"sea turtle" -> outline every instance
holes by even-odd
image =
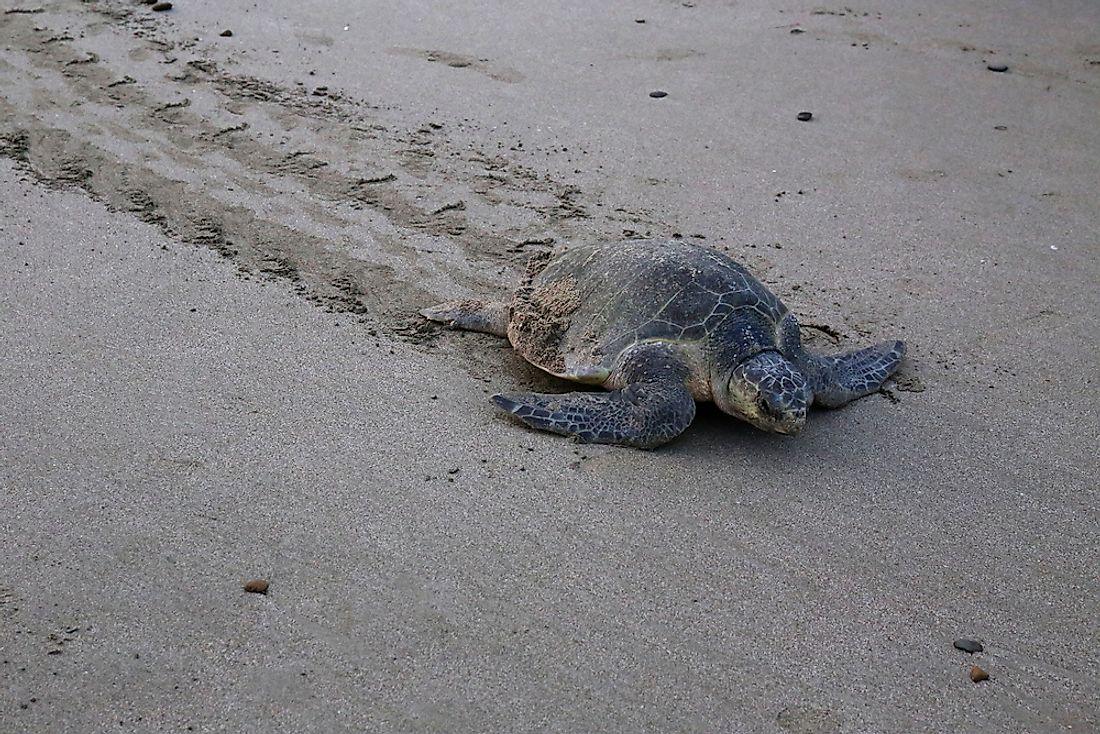
[[[822,357],[802,349],[799,322],[770,291],[734,260],[709,248],[680,239],[585,244],[534,256],[510,303],[473,300],[453,301],[420,311],[426,318],[458,328],[505,336],[526,360],[555,376],[605,388],[611,392],[519,393],[493,395],[494,403],[532,427],[574,437],[582,441],[652,448],[678,437],[694,419],[696,401],[713,400],[721,410],[765,430],[794,436],[802,429],[811,403],[833,408],[873,392],[895,371],[905,352],[902,341],[889,341],[857,351]]]

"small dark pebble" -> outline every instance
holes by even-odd
[[[794,34],[795,35],[805,33],[805,30],[800,28],[794,28],[790,30],[790,34]]]
[[[814,115],[812,113],[807,111],[797,113],[797,120],[802,121],[810,121]]]
[[[975,684],[983,681],[989,680],[990,676],[984,669],[978,666],[973,666],[970,671],[970,678]]]
[[[1001,63],[991,63],[987,65],[987,69],[991,71],[998,72],[1006,72],[1008,69],[1008,65]]]
[[[1003,125],[997,125],[992,129],[1000,131],[1004,131],[1008,129],[1007,126]]]
[[[157,2],[152,5],[152,10],[158,12],[171,10],[174,5],[170,2]]]
[[[222,37],[232,37],[233,35],[233,31],[229,29],[227,29],[222,31],[219,35]]]
[[[263,579],[257,579],[253,579],[244,584],[244,591],[250,593],[263,594],[267,594],[269,586],[269,582]]]
[[[649,96],[653,98],[661,98],[666,97],[668,93],[664,91],[656,90],[649,93]]]
[[[635,19],[634,23],[643,24],[647,21],[643,18],[642,18]]]
[[[971,639],[956,639],[953,644],[955,648],[970,653],[975,653],[982,652],[984,649],[983,645],[979,641]]]

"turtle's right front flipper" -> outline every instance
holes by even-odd
[[[576,438],[583,442],[611,444],[651,449],[672,440],[688,427],[695,416],[695,401],[686,385],[687,369],[675,354],[664,345],[651,344],[637,347],[626,354],[619,372],[623,388],[604,393],[574,392],[561,394],[519,393],[493,396],[494,403],[532,427]]]
[[[604,393],[575,392],[560,394],[522,393],[493,395],[494,403],[532,427],[576,438],[582,442],[611,444],[644,448],[654,448],[671,440],[684,431],[695,415],[695,402],[685,385],[667,384],[661,385],[631,384],[622,389]]]

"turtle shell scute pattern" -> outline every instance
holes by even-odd
[[[534,258],[514,299],[511,336],[515,347],[535,364],[552,373],[565,376],[596,365],[612,369],[618,356],[633,344],[649,341],[673,342],[697,357],[689,361],[701,368],[709,359],[705,352],[709,338],[731,317],[744,317],[746,338],[759,338],[761,330],[753,327],[764,324],[769,339],[786,310],[774,295],[734,260],[705,247],[677,240],[664,241],[630,240],[623,242],[577,246],[551,256],[547,254]],[[739,328],[727,335],[739,340]]]

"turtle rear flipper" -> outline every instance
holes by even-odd
[[[838,407],[878,390],[888,377],[895,372],[905,353],[904,343],[900,341],[882,343],[857,351],[838,355],[824,356],[803,353],[798,360],[799,366],[810,381],[814,395],[814,403],[826,407]]]
[[[621,371],[625,387],[605,393],[575,392],[561,394],[523,393],[493,395],[494,403],[532,427],[576,438],[582,442],[611,444],[644,448],[654,448],[675,438],[689,426],[695,415],[695,402],[686,384],[687,369],[665,346],[649,345],[632,350]]]
[[[461,300],[448,302],[420,310],[420,314],[430,320],[443,323],[452,328],[486,333],[506,337],[510,315],[510,307],[508,303],[476,300]]]

